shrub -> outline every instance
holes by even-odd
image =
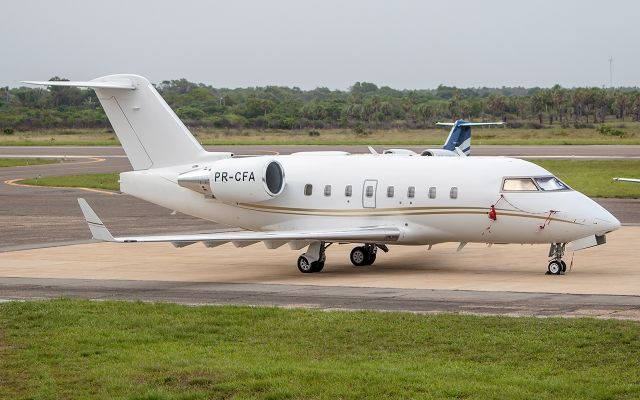
[[[5,128],[4,127],[3,132],[6,135],[10,135],[14,134],[14,129],[12,128]]]
[[[626,136],[626,132],[622,131],[623,130],[613,128],[605,125],[601,125],[596,128],[596,131],[602,135],[607,136],[612,136],[619,137],[621,138]]]
[[[366,130],[365,126],[363,123],[359,123],[355,125],[352,130],[356,135],[357,136],[367,136],[371,133],[370,132]]]
[[[308,132],[308,135],[311,137],[316,137],[320,136],[320,132],[316,130],[312,130]]]
[[[518,129],[523,127],[524,125],[524,123],[520,121],[513,121],[508,124],[508,126],[509,128],[514,129]]]
[[[540,129],[544,128],[544,125],[537,122],[527,122],[526,125],[527,128],[532,129]]]

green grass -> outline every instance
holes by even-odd
[[[192,132],[202,144],[209,145],[394,145],[429,146],[442,145],[448,133],[446,129],[424,129],[418,130],[396,129],[387,129],[373,130],[367,135],[356,135],[351,129],[319,129],[320,136],[309,136],[310,129],[302,130],[193,128]],[[581,129],[556,127],[540,129],[477,128],[473,130],[473,144],[504,145],[555,145],[578,144],[640,144],[640,123],[627,122],[624,129],[627,135],[621,138],[603,135],[593,129]],[[12,135],[0,135],[0,145],[30,146],[31,145],[50,146],[63,145],[119,145],[117,138],[110,130],[100,129],[51,129],[43,130],[17,132]]]
[[[0,306],[0,398],[22,399],[99,398],[164,399],[258,398],[263,399],[441,398],[634,399],[640,396],[640,326],[637,322],[587,319],[548,319],[363,312],[335,312],[241,307],[189,306],[119,302],[96,302],[73,300],[9,302]]]
[[[640,184],[613,181],[612,177],[619,177],[640,178],[640,160],[536,160],[535,163],[550,171],[575,189],[591,197],[636,198],[640,198]]]
[[[591,197],[636,198],[640,198],[640,184],[611,181],[613,177],[640,177],[640,160],[536,160],[535,163],[547,169],[558,176],[573,188]],[[43,186],[82,187],[104,189],[118,191],[119,187],[118,180],[120,176],[116,173],[109,174],[93,174],[53,177],[35,178],[20,181],[20,183]]]
[[[25,166],[36,165],[51,164],[60,162],[60,160],[51,159],[31,158],[20,159],[16,158],[9,158],[1,159],[0,157],[0,167],[12,167]]]
[[[119,190],[119,173],[101,173],[99,174],[89,174],[62,176],[57,176],[36,178],[24,179],[17,183],[39,186],[72,187],[77,187],[101,189],[117,191]]]

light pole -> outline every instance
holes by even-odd
[[[610,57],[608,61],[609,61],[609,66],[610,84],[610,88],[613,88],[613,69],[612,64],[613,66],[613,61],[614,61],[612,57]]]

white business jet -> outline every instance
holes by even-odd
[[[123,237],[113,237],[85,200],[78,200],[94,239],[120,243],[169,242],[180,248],[200,241],[210,248],[229,242],[240,248],[262,241],[270,250],[287,244],[294,249],[308,248],[298,259],[297,266],[302,273],[320,272],[325,265],[325,248],[334,243],[357,243],[349,257],[355,266],[372,265],[379,250],[388,251],[388,245],[432,245],[444,242],[459,242],[459,251],[469,242],[493,243],[550,243],[548,272],[560,275],[567,267],[562,259],[567,242],[576,250],[605,243],[605,234],[621,227],[619,221],[591,199],[572,189],[541,167],[523,160],[500,157],[465,157],[471,146],[464,136],[455,149],[439,149],[433,157],[424,156],[375,154],[353,155],[346,152],[304,152],[287,155],[247,157],[239,158],[228,152],[206,152],[146,78],[134,75],[112,75],[85,82],[51,81],[28,83],[51,86],[76,86],[94,89],[133,167],[133,171],[120,173],[120,187],[122,192],[181,213],[245,229],[237,232]],[[470,129],[469,123],[458,121],[450,136],[458,129]],[[439,157],[441,150],[454,152],[458,157]]]

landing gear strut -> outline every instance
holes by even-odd
[[[547,274],[556,275],[560,275],[566,273],[566,263],[562,260],[565,250],[566,243],[552,243],[549,252],[549,256],[554,258],[549,262],[548,266],[548,270]]]
[[[375,262],[378,246],[375,244],[365,244],[364,246],[360,246],[356,247],[351,251],[350,256],[351,263],[355,266],[364,266],[371,265]],[[384,251],[388,251],[385,245],[384,247],[379,247]]]
[[[297,265],[300,272],[305,273],[313,273],[322,271],[326,259],[325,252],[326,248],[330,246],[332,243],[326,244],[323,242],[315,242],[309,245],[308,250],[298,258]]]

